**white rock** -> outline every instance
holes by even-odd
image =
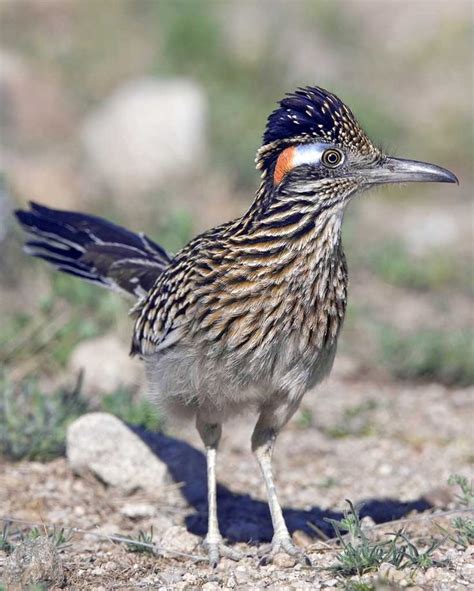
[[[132,81],[120,88],[95,112],[85,121],[81,136],[87,159],[97,176],[113,190],[121,194],[133,191],[147,191],[158,186],[170,176],[188,174],[202,165],[205,147],[206,102],[201,88],[188,79],[161,79],[145,78]]]
[[[140,360],[130,357],[127,347],[115,337],[110,335],[82,341],[72,353],[69,363],[70,368],[73,373],[84,371],[83,392],[87,399],[94,399],[104,393],[111,393],[121,386],[134,387],[142,381],[142,370]]]
[[[66,442],[66,451],[68,460],[73,471],[81,475],[91,473],[107,484],[120,488],[126,492],[130,492],[139,488],[150,491],[154,491],[164,483],[167,473],[167,466],[156,457],[145,443],[127,427],[124,423],[114,416],[106,413],[88,413],[75,421],[68,427]]]
[[[149,503],[126,503],[120,510],[121,514],[131,519],[137,519],[147,517],[153,517],[157,512],[157,507]]]

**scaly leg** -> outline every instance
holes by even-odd
[[[299,549],[294,545],[285,522],[280,504],[277,497],[276,490],[273,478],[271,462],[274,444],[278,431],[287,422],[294,412],[295,408],[291,407],[286,408],[282,406],[263,408],[252,437],[252,449],[255,454],[260,467],[267,491],[268,501],[274,532],[270,551],[261,558],[261,564],[268,564],[278,552],[285,552],[297,558],[302,564],[311,565],[309,558]]]
[[[217,447],[221,436],[221,424],[204,422],[198,415],[196,423],[197,428],[206,447],[207,457],[208,510],[208,531],[204,542],[204,546],[208,553],[209,559],[209,563],[214,569],[217,565],[221,556],[227,557],[238,561],[243,555],[239,552],[226,546],[223,541],[219,528],[217,514],[216,481],[216,475],[215,471]]]

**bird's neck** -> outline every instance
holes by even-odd
[[[260,326],[263,317],[253,310],[256,294],[261,298],[264,319],[268,319],[281,335],[299,334],[302,350],[315,351],[334,343],[342,323],[346,302],[347,270],[341,243],[341,230],[343,207],[318,207],[314,196],[288,195],[281,198],[261,187],[252,206],[233,229],[228,243],[236,257],[237,265],[225,275],[226,291],[230,293],[233,303],[236,298],[245,298],[247,322]],[[235,283],[237,292],[232,291]]]
[[[264,179],[261,184],[254,201],[249,209],[240,220],[242,234],[247,234],[262,238],[262,243],[270,245],[284,242],[287,252],[293,251],[303,257],[307,256],[311,251],[320,262],[333,256],[334,251],[340,250],[341,228],[344,210],[343,204],[332,204],[328,206],[327,200],[318,200],[316,195],[305,195],[301,193],[279,195],[272,183]]]

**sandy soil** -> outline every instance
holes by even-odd
[[[277,557],[277,564],[259,567],[257,553],[271,537],[271,525],[259,472],[248,448],[253,421],[252,417],[242,417],[226,427],[218,462],[220,524],[223,535],[249,555],[238,564],[224,559],[215,571],[194,558],[174,555],[176,551],[203,557],[199,543],[206,526],[205,460],[197,437],[192,427],[182,427],[167,435],[140,433],[169,468],[169,484],[157,488],[155,495],[136,493],[128,497],[93,480],[85,480],[72,474],[64,458],[45,464],[30,462],[1,465],[0,498],[3,515],[31,521],[77,527],[86,533],[75,533],[69,546],[62,552],[68,589],[259,589],[344,588],[344,583],[325,568],[334,563],[337,548],[331,541],[328,546],[317,539],[312,523],[330,537],[332,530],[324,517],[340,517],[346,498],[365,503],[360,512],[369,526],[419,514],[423,517],[455,506],[453,491],[446,484],[451,473],[473,474],[472,389],[448,389],[441,386],[368,382],[350,375],[350,365],[341,358],[331,379],[305,398],[302,411],[291,423],[278,440],[274,463],[277,482],[288,525],[297,543],[303,545],[314,566],[306,569],[284,556]],[[432,567],[426,571],[403,571],[390,574],[392,588],[455,590],[473,588],[472,551],[457,550],[448,542],[435,551],[438,558],[448,562],[442,567]],[[147,531],[153,525],[155,543],[166,551],[157,556],[133,553],[106,537],[116,534],[136,536],[139,530]],[[448,524],[450,519],[418,519],[406,525],[421,547],[439,534],[433,521]],[[374,529],[377,534],[394,530],[394,525]],[[0,569],[5,565],[6,556],[0,552]],[[381,574],[370,575],[380,580]]]

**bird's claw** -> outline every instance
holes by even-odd
[[[203,547],[207,552],[210,566],[213,568],[216,568],[218,564],[221,557],[228,558],[235,561],[239,561],[245,555],[239,551],[229,547],[225,545],[222,539],[211,540],[205,539],[203,543]]]
[[[272,541],[269,551],[265,552],[259,560],[259,566],[264,566],[270,564],[273,560],[276,554],[283,552],[293,557],[301,564],[305,566],[311,566],[311,560],[295,545],[290,537],[277,537],[275,536]]]

